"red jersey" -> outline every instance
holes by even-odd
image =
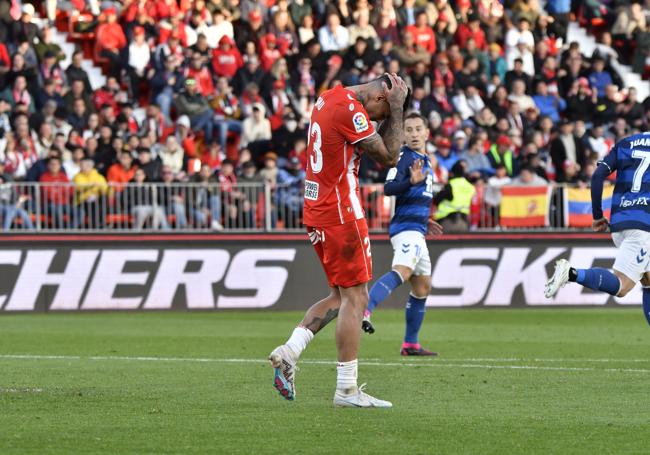
[[[421,29],[414,25],[406,26],[406,32],[410,32],[415,40],[415,44],[421,47],[426,50],[430,54],[436,54],[436,42],[435,35],[431,27],[425,27]]]
[[[363,105],[358,101],[353,92],[340,85],[323,93],[318,99],[312,111],[308,136],[308,146],[306,151],[308,158],[305,186],[304,222],[305,226],[323,227],[341,224],[363,218],[364,212],[361,204],[358,181],[359,153],[354,144],[375,134],[375,130]]]

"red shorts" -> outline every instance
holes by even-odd
[[[325,271],[330,287],[350,287],[368,282],[372,277],[372,266],[370,244],[366,220],[363,218],[343,224],[324,227],[307,227],[308,234]]]

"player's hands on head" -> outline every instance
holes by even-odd
[[[599,218],[601,219],[593,220],[592,223],[592,229],[597,232],[606,232],[609,227],[609,221],[605,218]]]
[[[413,162],[410,168],[410,181],[413,186],[425,180],[426,177],[423,171],[424,164],[423,160],[417,160]]]
[[[408,88],[406,84],[402,78],[398,76],[394,73],[386,73],[392,83],[392,87],[389,89],[386,83],[382,82],[383,87],[387,102],[388,102],[391,107],[391,111],[395,107],[401,108],[404,104],[404,102],[408,94]]]
[[[432,219],[429,219],[428,226],[428,234],[431,235],[439,235],[443,234],[444,229],[441,225]]]

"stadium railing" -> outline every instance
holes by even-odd
[[[5,232],[37,232],[156,231],[209,232],[221,231],[238,232],[303,232],[303,186],[262,183],[223,184],[219,183],[163,183],[88,185],[16,182],[0,184],[0,229]],[[529,230],[573,230],[590,226],[590,205],[588,201],[588,189],[578,189],[578,193],[569,193],[566,184],[538,187],[478,187],[470,209],[470,229],[483,231],[524,229]],[[360,189],[361,205],[365,210],[370,232],[386,232],[394,209],[394,198],[383,195],[383,184],[361,184]]]

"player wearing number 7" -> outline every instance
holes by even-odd
[[[545,288],[545,296],[551,299],[569,280],[591,289],[605,292],[613,296],[624,296],[640,281],[643,287],[643,306],[646,319],[650,322],[650,172],[647,172],[650,164],[650,132],[630,136],[617,143],[606,157],[600,162],[592,177],[591,188],[593,223],[592,227],[594,231],[601,232],[611,229],[613,242],[618,249],[612,272],[604,268],[574,269],[565,258],[556,262],[554,274],[548,281]],[[604,180],[616,170],[616,182],[612,200],[611,223],[603,216],[602,205],[602,195]]]
[[[394,289],[406,282],[410,282],[411,290],[406,307],[406,329],[401,351],[402,356],[433,356],[437,354],[421,347],[418,339],[419,331],[424,318],[426,300],[431,288],[431,263],[425,237],[427,231],[436,234],[442,234],[442,227],[429,218],[433,196],[433,173],[426,152],[426,141],[429,136],[428,122],[421,114],[414,112],[407,115],[404,122],[406,145],[402,149],[397,165],[388,172],[384,189],[385,195],[396,196],[396,208],[390,224],[389,233],[394,252],[392,270],[380,277],[371,288],[368,308],[365,313],[362,327],[365,332],[372,334],[375,330],[370,320],[370,316],[376,306],[388,297]]]
[[[367,282],[373,277],[368,230],[361,204],[357,177],[360,156],[362,152],[384,165],[394,166],[403,141],[402,124],[404,107],[408,102],[408,90],[403,80],[393,74],[386,74],[378,79],[365,84],[349,87],[338,86],[325,92],[317,99],[311,115],[307,151],[309,158],[306,174],[305,187],[304,222],[310,239],[323,266],[330,288],[330,295],[311,306],[286,343],[273,350],[269,357],[274,370],[274,385],[284,398],[292,401],[296,395],[294,380],[296,364],[301,353],[316,334],[331,321],[338,317],[335,336],[338,353],[337,376],[334,405],[342,407],[392,407],[390,402],[377,399],[364,392],[357,384],[357,361],[363,313],[368,303]],[[376,132],[371,120],[383,122]],[[312,286],[308,281],[303,286]]]

